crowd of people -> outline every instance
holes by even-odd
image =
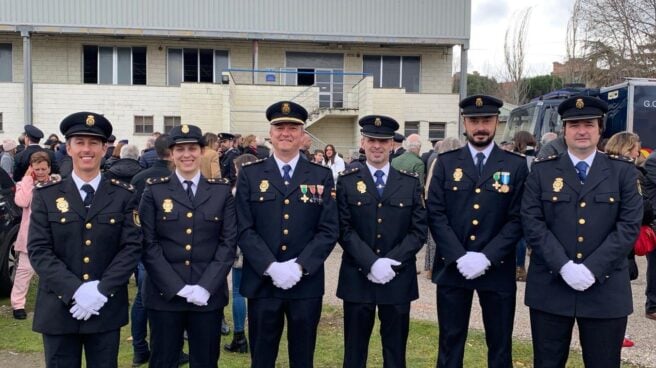
[[[518,280],[526,282],[525,303],[530,309],[535,367],[564,367],[567,361],[573,325],[577,323],[586,367],[619,367],[621,347],[632,344],[625,336],[628,315],[633,311],[630,281],[638,276],[633,247],[643,228],[652,226],[656,201],[656,154],[642,156],[639,136],[624,131],[601,143],[606,103],[594,97],[574,97],[563,101],[558,110],[563,122],[563,134],[547,133],[538,141],[530,132],[518,131],[512,142],[494,143],[501,100],[479,94],[460,101],[466,142],[454,137],[432,141],[433,147],[422,155],[420,135],[400,136],[398,121],[380,114],[361,117],[360,157],[345,160],[332,144],[312,151],[312,138],[304,129],[308,111],[292,101],[281,101],[268,107],[269,139],[225,132],[214,134],[187,123],[148,138],[144,149],[114,137],[111,122],[101,115],[85,111],[68,116],[59,124],[64,143],[54,133],[42,145],[43,132],[29,124],[18,141],[4,139],[0,167],[1,186],[16,187],[15,203],[24,209],[16,246],[18,264],[11,300],[14,318],[26,319],[25,300],[32,275],[39,274],[39,286],[32,328],[43,335],[46,366],[80,367],[83,349],[88,366],[116,366],[120,327],[128,323],[127,283],[134,273],[138,288],[130,313],[134,366],[171,367],[188,361],[192,367],[217,367],[221,349],[221,336],[231,330],[222,316],[232,290],[233,340],[222,347],[227,352],[251,353],[251,367],[274,367],[282,333],[286,324],[290,366],[312,367],[324,290],[324,262],[337,243],[343,248],[337,291],[344,310],[344,367],[366,367],[369,342],[377,314],[379,319],[384,367],[404,367],[410,320],[410,303],[419,297],[415,255],[426,245],[425,276],[437,284],[438,367],[462,367],[474,291],[481,303],[490,367],[512,367],[512,337]],[[656,321],[656,253],[648,253],[646,317]],[[181,350],[186,337],[190,354]],[[232,286],[226,283],[232,271]]]

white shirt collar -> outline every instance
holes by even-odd
[[[480,151],[475,148],[474,148],[472,144],[468,142],[467,145],[475,165],[476,165],[477,161],[476,156],[479,152],[482,152],[485,156],[484,163],[486,163],[487,159],[488,159],[495,144],[494,142],[491,142],[484,150]]]
[[[97,191],[101,180],[101,176],[100,171],[97,176],[88,182],[86,182],[78,176],[73,172],[75,171],[71,172],[71,176],[78,190],[79,191],[85,195],[87,194],[81,190],[81,187],[85,184],[90,184],[94,190],[95,191]]]
[[[281,176],[285,175],[284,174],[283,166],[286,165],[290,165],[291,167],[290,174],[289,172],[290,177],[292,177],[300,157],[300,153],[293,158],[293,159],[288,162],[284,162],[278,158],[275,154],[272,155],[279,169]]]
[[[382,178],[383,182],[387,183],[386,182],[387,178],[389,177],[390,165],[388,162],[383,168],[379,169],[376,168],[372,166],[367,162],[366,163],[371,175],[374,182],[376,181],[376,176],[375,178],[374,174],[377,170],[381,170],[384,174]]]
[[[589,156],[582,160],[572,154],[568,148],[567,152],[574,166],[576,166],[579,162],[584,161],[588,164],[588,167],[587,172],[589,172],[597,152],[596,150],[591,154]]]
[[[175,173],[178,179],[183,186],[183,189],[186,190],[186,186],[184,185],[184,181],[187,180],[191,180],[193,184],[192,185],[192,190],[195,195],[198,185],[201,176],[200,169],[197,173],[192,179],[186,179],[180,175],[180,174],[177,169],[176,169]]]

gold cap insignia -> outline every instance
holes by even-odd
[[[141,224],[139,214],[137,210],[135,210],[137,209],[133,210],[133,220],[134,224],[138,227],[141,227]]]
[[[165,198],[162,204],[162,207],[165,213],[171,213],[173,208],[173,204],[172,200],[167,198],[166,200]]]
[[[189,132],[189,126],[186,124],[185,124],[181,126],[181,132],[185,134],[188,134]]]
[[[484,104],[482,98],[478,97],[478,99],[477,97],[475,101],[475,105],[478,109],[479,108],[483,107]]]
[[[92,126],[95,124],[95,119],[93,115],[88,115],[85,122],[87,126],[91,127]]]
[[[68,212],[69,209],[69,205],[65,198],[61,197],[56,199],[56,206],[59,211],[60,209],[60,212],[64,213]]]
[[[585,106],[583,99],[580,98],[576,100],[576,101],[575,107],[578,109],[583,109]]]
[[[453,174],[453,177],[454,181],[461,181],[461,180],[463,176],[463,172],[461,168],[456,168]]]
[[[268,180],[262,180],[259,186],[259,188],[261,192],[265,192],[267,191],[269,187],[269,183]]]
[[[376,127],[380,127],[382,126],[382,122],[380,118],[376,118],[374,122],[374,124]]]
[[[291,109],[289,103],[283,103],[282,105],[281,112],[286,115],[290,113],[291,111]]]
[[[362,181],[358,181],[356,184],[356,188],[360,193],[364,194],[366,191],[366,184]]]
[[[556,192],[560,192],[563,188],[564,185],[563,178],[558,177],[557,179],[556,177],[552,185],[553,187],[553,191]]]

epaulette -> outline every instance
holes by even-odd
[[[456,148],[446,151],[443,152],[438,154],[438,156],[444,155],[446,154],[450,154],[458,151],[463,147],[459,147],[457,148]]]
[[[526,158],[526,155],[522,153],[514,151],[510,151],[504,150],[505,152],[524,158]]]
[[[534,159],[533,163],[537,163],[549,161],[557,159],[560,156],[556,155],[549,155],[551,156],[542,157],[538,157]]]
[[[343,171],[339,173],[339,175],[340,177],[350,175],[350,174],[358,172],[360,169],[357,167],[353,167],[353,168],[346,170]]]
[[[148,178],[146,181],[147,184],[150,185],[156,184],[167,183],[170,181],[170,177],[168,176],[166,177],[152,178]]]
[[[206,181],[210,184],[218,184],[229,185],[230,183],[229,179],[225,178],[207,178]]]
[[[399,172],[403,174],[414,178],[418,178],[419,176],[418,174],[414,172],[410,172],[405,170],[398,170]]]
[[[133,192],[135,191],[135,187],[131,184],[121,181],[117,179],[112,179],[111,178],[110,183],[116,186],[121,187],[129,191]]]
[[[609,158],[614,160],[633,164],[635,162],[634,159],[631,158],[626,156],[610,154],[611,155],[607,155]]]
[[[40,189],[44,188],[58,184],[59,184],[63,181],[60,179],[54,179],[44,183],[40,183],[40,182],[35,185],[35,188]]]
[[[318,163],[316,163],[312,161],[307,161],[314,165],[318,166],[322,168],[330,170],[330,168]]]
[[[263,162],[267,160],[267,158],[262,158],[264,159],[259,159],[255,161],[247,162],[243,164],[242,163],[242,167],[246,167],[249,166]]]

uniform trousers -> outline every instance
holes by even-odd
[[[530,315],[535,368],[557,368],[566,367],[574,323],[577,323],[585,367],[604,368],[615,368],[620,367],[621,353],[621,348],[627,323],[627,317],[604,319],[560,316],[530,308]]]
[[[437,368],[461,368],[463,364],[464,352],[468,329],[474,290],[455,286],[439,285],[437,289],[437,307],[439,330],[439,342]],[[488,368],[512,368],[512,333],[514,320],[516,291],[500,291],[476,290],[480,302],[488,351]]]
[[[280,339],[283,331],[285,318],[287,319],[287,331],[289,362],[289,368],[313,368],[313,358],[316,342],[317,330],[322,308],[322,297],[317,298],[297,299],[263,298],[252,298],[248,299],[249,339],[251,347],[251,368],[273,368],[277,357]]]
[[[375,321],[376,309],[380,320],[380,333],[382,341],[384,368],[400,368],[406,366],[406,349],[409,327],[410,303],[396,304],[375,304],[353,303],[344,301],[344,322],[345,352],[343,368],[366,368],[367,362],[369,343]]]
[[[91,334],[67,334],[59,335],[43,334],[43,338],[46,368],[77,368],[81,367],[81,357],[83,347],[85,353],[86,367],[91,368],[116,368],[118,364],[118,353],[120,338],[120,329],[115,329],[107,332]]]
[[[147,308],[147,313],[151,330],[151,355],[149,368],[174,368],[178,366],[184,331],[186,330],[188,339],[190,368],[217,368],[220,351],[220,333],[223,310],[200,311],[161,311]]]

